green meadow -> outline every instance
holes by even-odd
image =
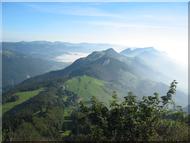
[[[8,111],[20,104],[39,94],[42,90],[43,92],[43,89],[41,88],[39,89],[30,91],[18,92],[14,94],[16,95],[20,98],[19,99],[13,102],[8,102],[2,105],[2,112],[3,114]]]

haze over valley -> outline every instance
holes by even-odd
[[[119,75],[118,79],[107,79],[111,80],[115,80],[116,83],[120,82],[122,87],[115,87],[110,89],[117,90],[123,94],[129,91],[136,92],[137,95],[144,91],[136,91],[137,86],[141,86],[140,81],[138,81],[138,85],[136,80],[145,80],[149,79],[149,87],[150,82],[154,83],[155,82],[161,83],[167,85],[174,79],[179,82],[179,89],[184,94],[180,94],[181,98],[177,96],[176,97],[183,106],[187,105],[187,74],[184,68],[179,68],[179,65],[173,60],[164,52],[158,51],[154,47],[136,48],[126,48],[120,52],[116,52],[112,47],[116,48],[116,45],[107,44],[83,43],[77,44],[62,42],[34,41],[32,42],[6,42],[2,43],[3,47],[3,85],[4,85],[3,89],[8,89],[21,82],[34,76],[61,69],[61,70],[70,65],[75,64],[78,60],[87,58],[97,52],[94,56],[95,60],[101,58],[103,51],[110,51],[105,54],[111,54],[111,58],[119,60],[119,62],[123,62],[126,64],[125,75],[122,68],[114,69],[108,70],[107,68],[102,74],[100,71],[107,65],[111,64],[109,58],[99,65],[99,71],[94,71],[92,75],[99,78],[104,77],[106,73],[112,75],[113,70]],[[144,95],[148,95],[157,90],[163,94],[167,90],[156,89],[152,88],[151,92],[144,92]],[[79,75],[86,75],[89,71],[82,71],[85,73],[81,73],[81,66],[75,65],[80,69]],[[126,82],[135,80],[130,87]],[[20,67],[15,68],[15,65],[20,65]],[[97,72],[101,75],[93,75]],[[5,72],[7,71],[15,71],[13,72]],[[114,67],[118,65],[115,63]],[[97,67],[95,64],[93,68]],[[99,51],[95,50],[99,48]],[[75,71],[75,72],[77,76],[77,71]],[[122,46],[117,46],[120,48]],[[83,66],[88,66],[84,64]],[[14,63],[10,61],[14,61]]]
[[[19,141],[37,141],[90,142],[95,141],[99,142],[103,141],[114,142],[120,141],[125,142],[149,142],[156,141],[160,142],[169,141],[186,141],[190,139],[188,135],[190,114],[188,99],[188,3],[152,3],[148,2],[144,3],[110,2],[94,2],[90,3],[86,2],[62,2],[54,2],[50,3],[46,2],[15,2],[3,3],[2,5],[2,39],[0,56],[2,60],[2,82],[1,86],[2,96],[1,100],[2,138],[2,142]]]

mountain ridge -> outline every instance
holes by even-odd
[[[130,49],[126,49],[119,53],[127,57],[131,57],[136,58],[143,62],[146,65],[152,69],[156,70],[159,74],[157,75],[159,75],[158,79],[155,75],[154,80],[161,82],[161,81],[165,83],[166,84],[171,81],[175,79],[179,81],[180,85],[179,86],[180,90],[182,90],[186,93],[188,93],[188,89],[187,85],[188,81],[187,80],[187,76],[188,76],[185,68],[181,66],[172,59],[164,52],[158,51],[157,49],[153,48],[140,48],[132,50]]]
[[[18,87],[24,85],[31,86],[31,82],[33,87],[41,83],[46,82],[63,79],[67,80],[73,77],[86,75],[100,80],[103,80],[109,83],[107,85],[110,89],[118,91],[124,96],[127,92],[131,91],[140,96],[147,95],[151,95],[155,92],[158,92],[163,95],[167,92],[168,86],[164,83],[153,81],[148,76],[154,76],[158,75],[147,66],[137,58],[129,58],[122,55],[117,52],[110,47],[109,49],[98,52],[98,51],[94,52],[86,57],[78,59],[69,66],[64,69],[47,73],[27,80],[20,84]],[[181,98],[181,102],[184,102],[185,98],[183,93],[178,92],[177,99],[179,95],[183,95]],[[22,90],[27,86],[22,86],[25,87]]]

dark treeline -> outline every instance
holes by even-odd
[[[89,102],[84,102],[75,94],[62,88],[56,89],[56,87],[51,87],[50,91],[45,91],[36,97],[21,110],[17,111],[11,111],[5,114],[3,122],[3,141],[20,140],[56,140],[79,141],[188,141],[188,132],[189,124],[188,120],[189,116],[183,112],[180,106],[175,105],[172,99],[175,95],[177,82],[174,80],[171,84],[169,90],[165,96],[160,96],[157,92],[152,96],[144,96],[141,100],[131,92],[129,92],[122,102],[117,97],[117,93],[113,91],[112,99],[109,106],[105,105],[93,96]],[[36,108],[29,108],[33,106],[34,104]]]

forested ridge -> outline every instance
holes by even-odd
[[[183,112],[180,106],[175,105],[175,103],[172,99],[176,91],[177,82],[174,80],[171,84],[169,89],[165,96],[154,92],[153,96],[144,96],[140,99],[131,92],[122,100],[118,100],[118,94],[114,91],[109,105],[106,105],[93,96],[90,101],[83,102],[77,94],[67,90],[61,86],[58,87],[56,84],[50,86],[48,89],[43,91],[31,100],[4,114],[3,119],[3,141],[50,141],[54,140],[71,141],[188,141],[189,116]]]

